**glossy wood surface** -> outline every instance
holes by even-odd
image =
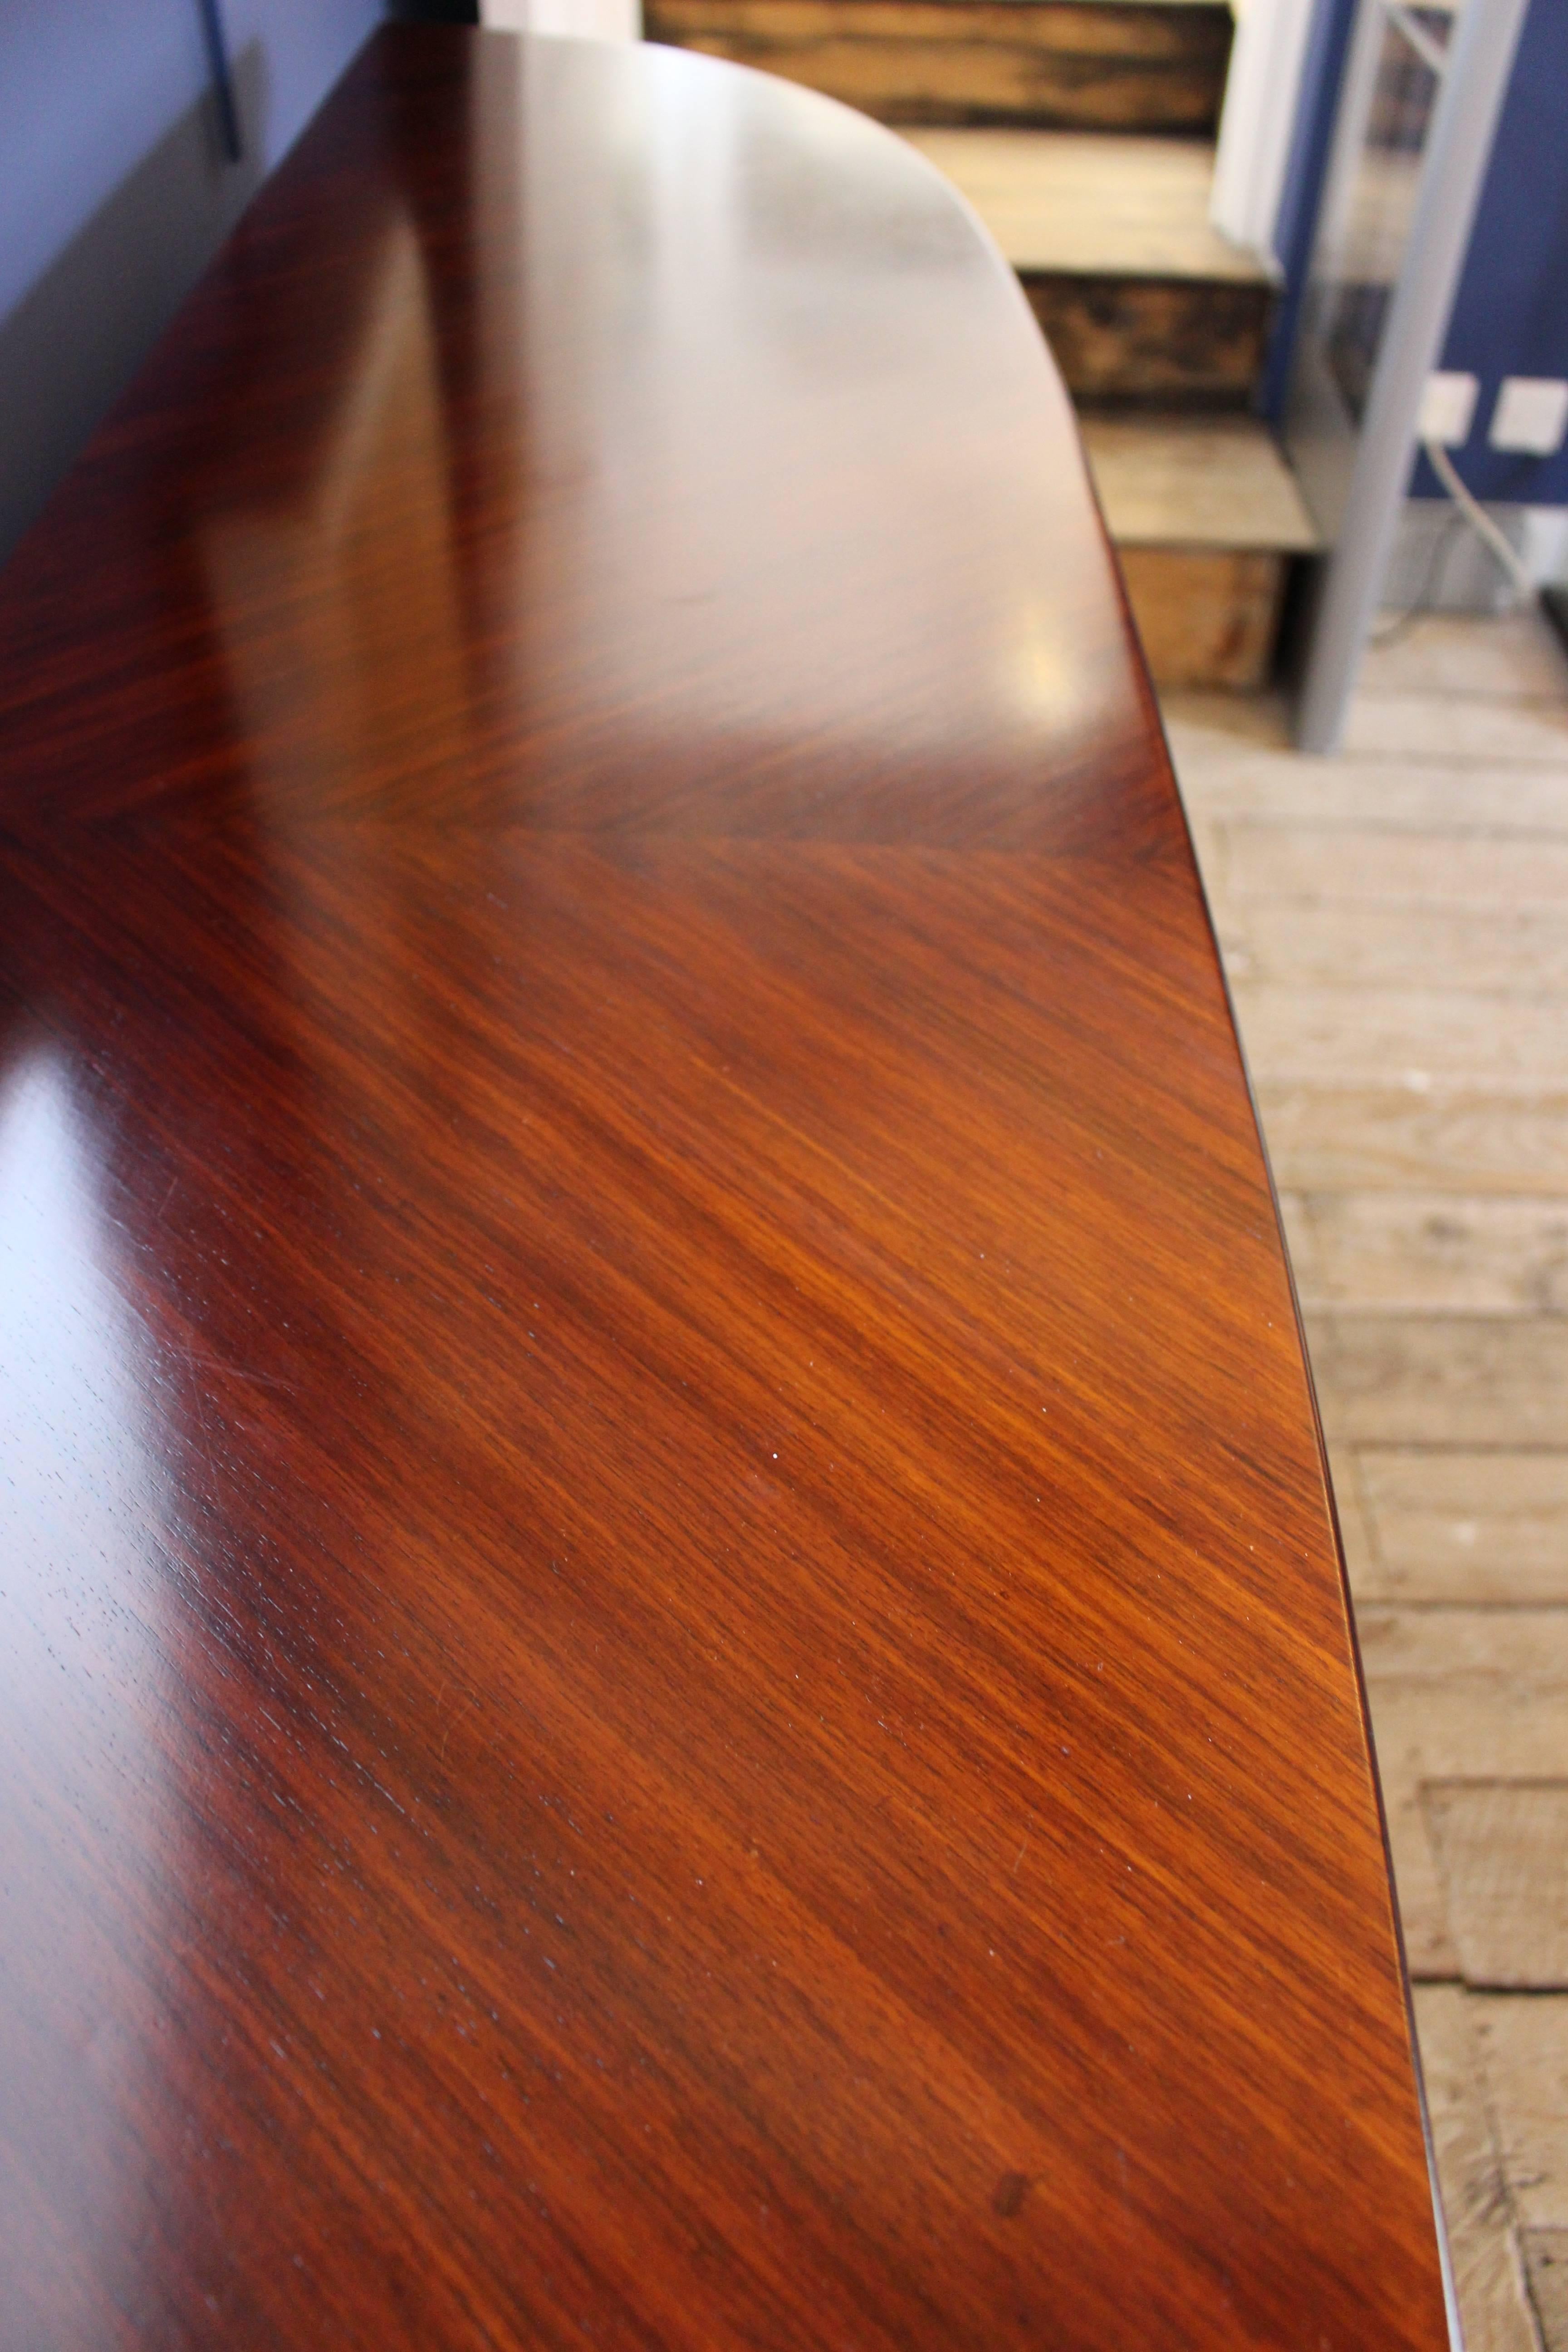
[[[4,1347],[0,2341],[12,2352],[146,2347],[1438,2347],[1447,2336],[1381,1829],[1315,1427],[1271,1200],[1182,820],[1063,397],[1016,284],[936,177],[892,136],[809,93],[691,57],[409,28],[379,36],[264,195],[0,584],[0,1347]]]

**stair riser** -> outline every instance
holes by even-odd
[[[1070,392],[1077,399],[1156,402],[1167,406],[1247,407],[1266,352],[1274,296],[1267,287],[1214,281],[1023,273],[1021,282]]]
[[[1124,546],[1119,552],[1131,608],[1154,682],[1160,688],[1203,688],[1242,691],[1258,689],[1268,681],[1290,558],[1268,552]]]
[[[1222,10],[1205,5],[1075,5],[1075,0],[647,0],[644,20],[648,38],[750,64],[826,92],[892,123],[1016,124],[1212,136],[1217,121],[1230,43],[1229,18]]]

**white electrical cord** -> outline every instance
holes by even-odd
[[[1461,480],[1443,444],[1426,438],[1421,445],[1426,457],[1448,496],[1510,577],[1521,601],[1528,603],[1535,597],[1536,585],[1513,546]]]

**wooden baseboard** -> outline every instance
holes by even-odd
[[[647,38],[748,63],[826,92],[889,121],[910,123],[1003,123],[1214,135],[1233,32],[1225,8],[1171,0],[647,0],[644,20]]]
[[[1252,691],[1268,682],[1278,630],[1289,558],[1273,552],[1141,547],[1120,550],[1120,558],[1138,629],[1155,684],[1163,688],[1200,687]]]

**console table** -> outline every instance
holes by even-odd
[[[812,93],[690,55],[406,26],[379,33],[282,166],[0,582],[0,1607],[1,2336],[8,2352],[579,2347],[1063,2352],[1438,2352],[1445,2294],[1385,1851],[1320,1441],[1268,1180],[1171,770],[1064,396],[1016,286],[961,203],[894,135]]]

